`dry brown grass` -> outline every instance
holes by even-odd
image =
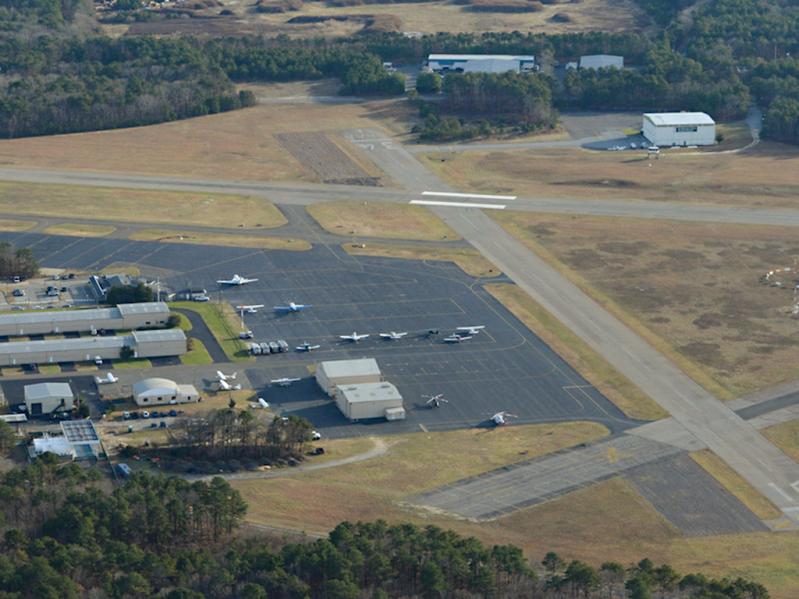
[[[59,235],[85,237],[104,237],[116,231],[116,227],[109,225],[103,225],[83,223],[62,223],[47,227],[43,232],[50,235]]]
[[[32,229],[38,224],[34,221],[6,219],[0,219],[0,231],[9,232],[18,232]]]
[[[196,244],[265,249],[278,249],[296,251],[306,251],[311,248],[311,244],[305,240],[288,238],[248,235],[242,235],[186,231],[187,230],[153,229],[140,229],[129,235],[130,239],[140,241],[155,241],[166,243]]]
[[[691,454],[692,458],[703,468],[759,518],[766,520],[781,518],[782,514],[779,509],[755,489],[714,453],[709,450],[702,450]]]
[[[799,201],[799,149],[772,143],[762,143],[744,154],[688,153],[662,152],[659,160],[648,161],[641,153],[617,152],[597,152],[578,149],[564,149],[466,152],[454,154],[431,154],[420,157],[429,167],[456,187],[473,192],[506,193],[531,196],[674,201],[717,203],[747,206],[796,206]]]
[[[347,244],[342,247],[351,255],[361,255],[431,261],[452,261],[468,275],[476,277],[495,277],[500,275],[501,271],[487,259],[474,249],[464,248],[453,249],[417,246],[404,246],[396,244],[380,244],[370,243],[363,247],[353,244]]]
[[[276,207],[265,200],[231,195],[138,190],[64,185],[47,185],[0,182],[0,212],[5,213],[93,220],[98,219],[129,223],[172,223],[188,226],[192,225],[224,228],[247,227],[273,228],[286,224],[286,219]]]
[[[646,420],[656,420],[665,417],[669,414],[611,365],[517,286],[508,284],[485,285],[486,290],[495,297],[560,356],[566,360],[570,365],[629,417]]]
[[[424,207],[405,204],[371,203],[361,202],[326,202],[307,206],[308,213],[326,230],[337,235],[359,237],[369,237],[432,241],[461,239],[456,233],[428,209]]]
[[[799,418],[766,428],[762,432],[767,438],[795,461],[799,462]]]
[[[280,133],[321,131],[330,132],[344,129],[386,126],[390,130],[406,119],[410,107],[398,99],[354,104],[329,105],[311,104],[265,104],[242,110],[150,126],[106,131],[0,141],[0,163],[14,166],[180,176],[204,179],[216,177],[251,180],[314,180],[298,161],[282,147],[275,136]]]
[[[758,226],[701,224],[638,220],[508,213],[496,216],[500,223],[532,249],[537,251],[596,299],[671,358],[695,380],[723,399],[799,377],[799,334],[789,312],[793,300],[791,291],[760,285],[757,280],[766,270],[793,265],[799,251],[794,228]]]

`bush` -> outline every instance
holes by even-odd
[[[420,74],[417,78],[416,88],[419,93],[426,94],[439,93],[442,88],[442,80],[441,76],[433,72],[425,72]]]

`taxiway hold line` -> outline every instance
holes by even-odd
[[[498,204],[486,204],[472,203],[452,202],[425,200],[410,200],[410,204],[434,206],[447,207],[473,208],[480,209],[494,209],[501,210],[506,208],[506,205]]]
[[[424,191],[421,195],[426,196],[451,197],[456,198],[468,198],[479,199],[494,200],[511,201],[517,199],[517,196],[496,195],[474,194],[464,193],[446,192]]]

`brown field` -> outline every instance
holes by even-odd
[[[38,224],[34,221],[6,219],[0,219],[0,231],[13,232],[25,231],[34,228]]]
[[[490,522],[476,523],[432,514],[401,504],[404,497],[458,478],[575,443],[583,435],[603,434],[559,428],[572,425],[538,425],[531,427],[510,427],[502,430],[503,437],[492,437],[494,432],[462,431],[450,433],[404,435],[385,439],[390,445],[388,454],[365,462],[270,480],[237,481],[233,483],[249,503],[248,521],[312,532],[326,532],[342,520],[367,521],[382,518],[390,522],[410,521],[420,525],[436,525],[478,538],[488,544],[512,543],[523,548],[529,559],[538,561],[552,549],[568,559],[582,559],[597,566],[611,559],[626,565],[646,557],[671,564],[683,573],[701,571],[714,576],[745,576],[766,584],[775,599],[794,599],[799,579],[794,557],[799,549],[799,532],[769,533],[685,539],[623,479],[613,479]],[[337,458],[370,449],[350,442],[329,441],[325,444]],[[432,453],[442,456],[437,460],[424,459]],[[546,448],[539,442],[549,438]]]
[[[426,207],[403,204],[372,203],[358,202],[325,202],[308,206],[307,211],[324,229],[331,233],[344,236],[385,238],[432,241],[461,239],[458,235]]]
[[[419,157],[438,175],[460,189],[475,192],[500,193],[557,198],[571,198],[651,200],[715,203],[748,206],[799,206],[799,149],[772,143],[762,143],[751,150],[740,154],[662,152],[660,159],[650,161],[641,153],[601,152],[564,148],[543,150],[485,151],[428,154]]]
[[[50,235],[60,235],[84,237],[104,237],[116,231],[116,227],[109,225],[103,225],[83,223],[62,223],[47,227],[43,232]]]
[[[248,235],[242,235],[186,231],[166,229],[140,229],[129,235],[130,239],[140,241],[155,241],[166,243],[196,244],[263,249],[277,249],[297,251],[305,251],[311,249],[311,244],[305,240],[288,238]]]
[[[188,226],[192,225],[225,228],[273,228],[286,224],[286,219],[274,205],[262,199],[231,195],[138,190],[64,185],[47,185],[0,182],[0,213],[95,220],[100,219],[128,223],[174,223]],[[57,225],[67,230],[84,225]]]
[[[794,460],[799,461],[799,419],[796,419],[769,427],[762,431],[765,436],[773,443]]]
[[[655,420],[669,416],[664,410],[630,381],[622,375],[594,351],[517,286],[509,284],[493,284],[485,286],[487,291],[495,297],[540,338],[629,417],[646,420]]]
[[[758,226],[701,224],[590,217],[536,215],[527,213],[508,213],[494,216],[511,233],[551,263],[660,350],[670,356],[684,371],[723,400],[799,377],[799,333],[789,311],[794,301],[791,291],[757,283],[764,272],[779,267],[793,267],[799,254],[799,245],[794,228]],[[785,275],[785,286],[792,289],[795,276],[790,273]]]
[[[317,180],[278,141],[276,134],[296,132],[333,132],[344,129],[378,127],[394,130],[409,117],[409,105],[399,100],[386,100],[352,104],[329,105],[313,104],[263,104],[246,109],[151,126],[75,134],[0,141],[0,165],[177,176],[253,180]],[[353,147],[347,149],[350,155],[359,155],[359,150]],[[245,86],[257,92],[258,86]],[[363,157],[363,162],[369,164],[368,158]]]
[[[453,249],[417,246],[405,246],[394,244],[382,244],[368,243],[365,248],[355,244],[345,244],[342,249],[353,255],[362,255],[430,261],[452,261],[467,274],[476,277],[496,277],[502,273],[499,269],[475,250],[470,248],[461,248]]]
[[[522,14],[475,12],[464,6],[442,1],[424,3],[366,4],[358,6],[328,7],[322,2],[306,2],[300,11],[274,14],[257,14],[252,11],[253,1],[223,0],[224,6],[234,11],[238,17],[210,19],[177,19],[132,24],[130,31],[139,34],[166,34],[170,33],[220,35],[240,35],[244,33],[271,35],[283,34],[295,37],[335,37],[350,36],[359,32],[374,19],[393,21],[398,18],[401,30],[433,33],[441,31],[458,32],[479,31],[515,31],[541,33],[557,33],[596,30],[619,31],[637,29],[640,10],[631,0],[584,0],[579,3],[545,5],[542,11]],[[299,16],[339,17],[350,16],[348,20],[331,20],[319,23],[291,24],[288,20]],[[553,21],[552,16],[557,13],[571,16],[571,21],[565,23]],[[203,16],[217,16],[220,7],[197,12]]]

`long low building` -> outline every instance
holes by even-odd
[[[58,311],[54,310],[34,310],[26,312],[0,314],[0,336],[14,336],[55,334],[90,331],[109,330],[127,330],[162,327],[166,325],[170,315],[169,306],[163,302],[146,302],[142,303],[121,304],[116,307],[79,310]]]
[[[193,385],[182,385],[168,379],[154,377],[139,381],[133,385],[132,389],[134,402],[140,406],[162,405],[195,402],[201,401],[199,393]]]
[[[648,113],[643,115],[643,136],[654,145],[659,147],[712,145],[716,143],[716,123],[707,113],[697,112],[676,112],[674,113]]]
[[[43,364],[67,362],[77,362],[120,359],[123,348],[130,348],[132,357],[142,358],[178,356],[187,352],[187,340],[183,331],[178,328],[147,331],[134,331],[128,335],[83,337],[85,338],[0,343],[0,366],[18,366],[32,364]]]
[[[427,66],[435,72],[444,73],[451,72],[478,73],[531,72],[537,69],[534,56],[524,55],[490,55],[468,54],[430,54],[427,61]]]
[[[405,411],[403,405],[403,399],[397,388],[393,384],[385,382],[338,386],[335,392],[335,399],[337,406],[344,416],[353,421],[365,419],[385,418],[389,420],[400,420],[405,418]]]

